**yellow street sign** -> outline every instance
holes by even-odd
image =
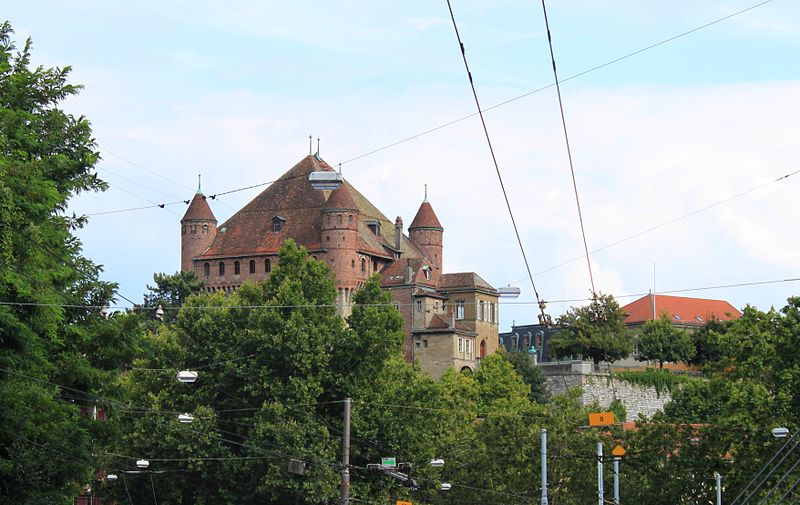
[[[397,502],[396,500],[396,505],[413,505],[412,502],[408,501],[406,501],[398,500]]]
[[[614,412],[603,412],[599,413],[589,413],[589,426],[606,426],[613,425],[615,421]]]
[[[624,457],[626,454],[626,450],[620,445],[616,445],[612,450],[612,455],[616,457]]]

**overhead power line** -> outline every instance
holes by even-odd
[[[571,75],[558,81],[562,83],[579,78],[585,75],[612,65],[694,33],[745,13],[772,2],[774,0],[766,0],[761,2],[731,13],[727,15],[677,34],[636,50]],[[478,112],[466,115],[407,137],[390,143],[341,162],[338,165],[344,165],[383,151],[448,127],[479,115]],[[487,112],[501,107],[554,87],[556,83],[552,83],[513,97],[483,109],[482,112]]]
[[[778,182],[783,181],[799,173],[800,169],[798,169],[759,185],[750,188],[699,208],[638,232],[597,248],[590,251],[590,254],[594,254],[639,237],[665,227],[702,212],[718,206]],[[535,272],[534,275],[540,275],[585,258],[581,255],[539,271]],[[509,283],[515,284],[528,278],[524,277]]]
[[[531,270],[509,200],[488,130],[471,73],[469,67],[465,52],[465,47],[461,39],[456,22],[450,0],[446,0],[453,26],[472,93],[490,153],[506,205],[516,237],[528,274],[529,279],[537,302],[540,302],[540,298],[534,282]],[[545,310],[542,306],[542,314]]]
[[[585,227],[580,202],[571,150],[565,116],[562,97],[558,77],[550,28],[546,9],[545,0],[541,0],[542,9],[546,28],[548,44],[558,101],[561,120],[568,158],[571,177],[578,214],[582,239],[589,275],[592,295],[596,297],[596,292],[591,263],[587,242]],[[528,271],[530,277],[530,269]]]
[[[244,305],[230,306],[226,305],[169,307],[161,309],[166,311],[191,310],[271,309],[297,309],[320,308],[335,308],[335,304],[301,304],[299,305]],[[696,287],[668,290],[660,290],[657,294],[674,294],[719,289],[733,288],[794,282],[800,281],[800,277],[787,277],[789,278],[725,284],[720,284]],[[69,308],[100,309],[104,308],[119,310],[129,308],[124,306],[90,305],[6,301],[0,301],[0,305],[23,306],[58,307]],[[387,304],[348,304],[344,306],[381,307],[407,306],[412,304],[403,304],[389,303]],[[548,303],[563,303],[592,301],[594,298],[575,298],[571,299],[551,300]],[[622,298],[639,297],[649,294],[645,292],[637,293],[609,294],[617,299]],[[534,301],[502,301],[499,305],[532,305],[538,303]],[[140,307],[136,309],[147,311],[156,311],[157,307]]]

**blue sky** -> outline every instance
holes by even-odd
[[[112,185],[109,192],[76,197],[70,209],[87,214],[191,198],[200,172],[207,195],[275,179],[307,153],[308,134],[321,137],[321,155],[332,165],[474,112],[474,107],[445,2],[105,2],[86,0],[72,2],[16,1],[4,10],[19,39],[33,37],[35,64],[73,66],[73,80],[86,86],[81,95],[65,104],[69,111],[90,117],[103,158],[98,173]],[[774,0],[752,10],[563,84],[563,96],[590,249],[600,248],[795,171],[800,154],[800,6],[787,0]],[[345,176],[392,219],[398,214],[410,223],[428,183],[431,202],[445,228],[445,271],[476,271],[496,286],[516,281],[523,291],[522,304],[503,307],[500,328],[533,320],[532,293],[478,120],[473,118],[342,166]],[[654,268],[656,290],[673,290],[797,277],[800,260],[798,174],[592,255],[598,290],[620,296],[652,290]],[[485,114],[539,292],[556,315],[590,292],[585,260],[547,270],[581,255],[582,248],[555,93],[552,87]],[[548,11],[560,77],[564,78],[759,3],[755,1],[655,2],[552,1]],[[552,83],[541,5],[537,1],[455,1],[453,6],[481,102],[485,107]],[[94,216],[81,234],[87,255],[105,267],[107,279],[119,282],[121,294],[138,301],[153,272],[173,272],[179,268],[179,219],[186,207],[179,206]],[[739,308],[749,303],[765,310],[799,291],[796,281],[776,284],[692,292],[686,295],[726,299]],[[220,222],[257,194],[253,189],[211,202]]]

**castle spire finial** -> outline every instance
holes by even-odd
[[[201,185],[201,174],[198,174],[198,187],[197,192],[198,194],[202,194]]]
[[[312,135],[309,135],[309,156],[312,155]]]
[[[428,202],[427,184],[428,183],[424,184],[424,202]]]
[[[320,155],[320,139],[318,136],[317,141],[317,146],[316,155],[319,159]]]

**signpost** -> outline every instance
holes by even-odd
[[[626,450],[622,446],[618,444],[612,450],[613,462],[614,484],[614,505],[620,505],[619,475],[619,462],[621,458],[625,456]]]
[[[397,502],[396,500],[396,505],[413,505],[411,501],[406,501],[398,500]]]
[[[609,426],[615,424],[615,417],[613,412],[602,412],[598,413],[589,413],[589,424],[591,427],[602,426]]]

